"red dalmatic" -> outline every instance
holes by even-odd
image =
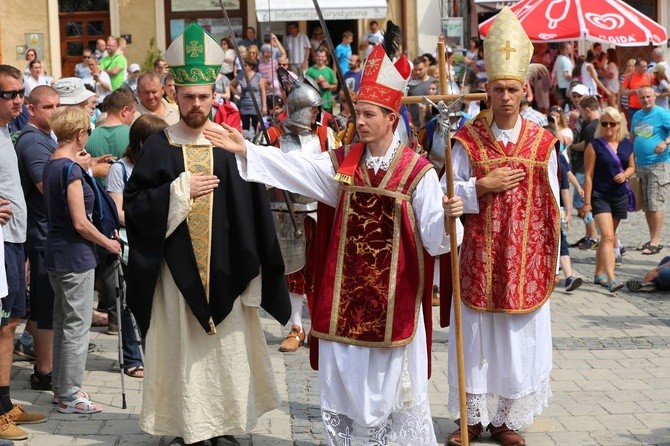
[[[504,167],[525,170],[526,176],[517,187],[500,193],[489,193],[479,198],[479,214],[467,214],[464,226],[464,237],[460,252],[461,294],[463,302],[471,308],[487,312],[526,313],[534,310],[543,304],[553,291],[559,244],[560,225],[559,208],[550,186],[548,164],[555,142],[553,135],[530,121],[523,120],[519,139],[516,144],[508,143],[506,147],[500,142],[496,141],[485,119],[478,119],[459,130],[454,137],[462,143],[469,156],[474,178],[481,178],[497,168]]]
[[[424,253],[412,206],[412,195],[420,179],[433,167],[428,161],[409,149],[403,148],[395,154],[388,171],[379,171],[376,176],[372,170],[366,169],[362,159],[355,171],[352,185],[342,184],[340,197],[336,211],[317,299],[312,309],[312,335],[318,338],[349,344],[373,347],[394,347],[408,344],[413,338],[424,293]],[[336,170],[346,154],[343,148],[332,152]]]

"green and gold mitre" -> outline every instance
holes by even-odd
[[[164,54],[164,58],[167,63],[177,85],[181,86],[214,84],[224,59],[224,53],[216,40],[197,23],[191,23],[171,44]]]
[[[533,53],[533,46],[521,24],[509,7],[504,7],[496,17],[489,30],[484,41],[484,60],[489,83],[496,80],[509,79],[519,80],[523,84],[526,80],[526,75]]]

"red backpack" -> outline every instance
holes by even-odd
[[[241,132],[242,131],[241,120],[241,115],[239,111],[236,107],[232,105],[228,102],[224,102],[226,103],[220,104],[213,103],[213,107],[218,108],[214,116],[214,122],[218,124],[224,123],[236,129]]]

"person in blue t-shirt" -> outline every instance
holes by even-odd
[[[342,41],[335,49],[335,54],[338,68],[343,75],[349,71],[349,58],[352,54],[351,44],[353,41],[353,33],[350,31],[345,31],[342,35]]]
[[[662,247],[660,238],[664,220],[664,204],[670,183],[670,152],[667,148],[670,144],[670,111],[655,105],[655,95],[652,86],[643,86],[636,91],[642,106],[640,110],[634,114],[631,123],[632,135],[636,164],[636,173],[640,180],[643,199],[643,207],[650,234],[650,241],[637,248],[642,249],[642,254],[650,255],[659,253]]]

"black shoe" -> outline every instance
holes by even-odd
[[[95,350],[96,346],[97,345],[93,343],[89,343],[88,346],[88,352],[93,352]]]
[[[584,237],[581,238],[581,239],[574,243],[570,244],[569,245],[570,248],[574,248],[579,246],[580,244],[584,242],[586,238]]]
[[[36,390],[51,391],[52,389],[52,373],[44,374],[40,373],[35,369],[33,374],[31,374],[30,379],[30,385],[32,389]]]
[[[17,355],[32,361],[36,360],[35,353],[34,344],[27,346],[23,345],[19,339],[15,342],[13,353]]]
[[[234,436],[230,435],[225,435],[223,436],[215,437],[210,440],[212,446],[240,446],[239,442]]]
[[[107,335],[118,335],[119,333],[119,329],[118,325],[110,322],[109,324],[108,322],[108,328],[106,332]]]

